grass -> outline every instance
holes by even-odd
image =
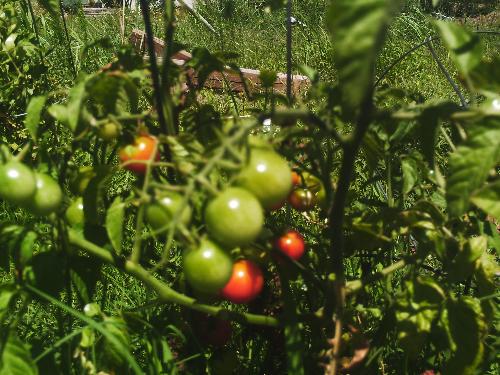
[[[213,1],[200,5],[199,12],[219,31],[220,35],[213,34],[202,24],[186,11],[178,11],[177,40],[189,50],[198,47],[205,47],[212,51],[218,50],[236,52],[239,56],[237,62],[241,67],[286,71],[286,28],[284,11],[268,13],[246,1],[236,0],[236,9],[231,17],[223,18],[221,8]],[[326,2],[308,0],[295,3],[294,16],[303,23],[293,27],[293,60],[295,64],[303,64],[316,69],[323,81],[334,82],[336,74],[333,65],[332,41],[325,27],[325,16]],[[113,51],[120,47],[123,38],[120,32],[121,12],[115,14],[86,18],[81,14],[68,17],[68,26],[72,43],[72,49],[78,70],[94,71],[112,60]],[[394,68],[381,83],[421,93],[425,99],[436,98],[456,99],[455,94],[447,81],[438,69],[428,50],[424,47],[409,56]],[[408,5],[392,26],[385,46],[379,58],[378,75],[399,56],[412,47],[434,33],[430,20],[416,5]],[[62,46],[54,50],[50,60],[59,62],[51,66],[51,76],[67,77],[58,84],[66,86],[72,78],[65,63],[66,74],[60,75],[61,63],[68,61],[67,54]],[[134,28],[144,29],[140,13],[127,13],[125,20],[125,42]],[[493,55],[499,48],[499,39],[495,36],[485,36],[486,55]],[[51,29],[48,21],[43,40],[49,45],[61,44],[60,39]],[[163,36],[163,26],[159,14],[153,14],[155,36]],[[437,47],[440,58],[456,78],[457,72],[453,71],[443,48],[437,42]],[[111,38],[112,50],[87,46],[98,43],[102,38]],[[476,25],[475,28],[490,29],[499,28],[493,24]],[[220,96],[214,96],[215,102],[221,101]],[[222,109],[230,110],[226,104]],[[209,94],[210,102],[213,96]]]

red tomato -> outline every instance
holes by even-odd
[[[301,258],[305,251],[305,243],[303,237],[297,231],[293,230],[289,230],[284,234],[276,240],[275,246],[278,250],[287,255],[292,259],[297,260]]]
[[[136,138],[134,143],[126,146],[120,150],[119,155],[122,163],[133,161],[146,161],[150,160],[155,149],[156,149],[156,154],[154,157],[154,161],[160,161],[160,154],[158,148],[158,141],[156,137],[148,135],[144,135]],[[128,163],[123,167],[138,174],[144,174],[147,168],[147,164],[142,162],[134,163]]]
[[[249,260],[241,260],[234,263],[232,275],[229,281],[222,290],[222,296],[226,299],[234,303],[247,303],[254,299],[261,291],[263,287],[264,281],[262,272],[256,264]]]

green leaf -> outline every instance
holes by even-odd
[[[113,336],[113,341],[110,340],[109,337],[105,337],[103,341],[100,342],[100,351],[102,356],[102,360],[111,368],[121,368],[127,365],[126,351],[124,351],[124,348],[129,349],[130,345],[130,338],[125,321],[121,318],[117,317],[110,317],[105,319],[105,323],[104,327],[109,335]],[[116,345],[118,341],[119,345]]]
[[[475,262],[486,252],[488,240],[486,236],[472,237],[459,252],[451,262],[449,266],[449,278],[451,282],[456,282],[468,277],[473,273],[475,266]]]
[[[400,1],[390,0],[336,0],[331,2],[327,17],[327,23],[332,36],[336,65],[346,113],[356,112],[360,105],[372,88],[377,55],[381,48],[385,39],[387,29],[392,18],[399,5]]]
[[[418,180],[418,168],[417,163],[414,159],[410,158],[406,158],[401,160],[401,166],[403,174],[403,194],[406,195],[412,190]]]
[[[475,370],[481,362],[484,349],[482,339],[485,329],[485,324],[483,320],[483,316],[479,302],[475,299],[468,297],[464,297],[457,300],[451,299],[446,303],[447,321],[446,321],[451,347],[454,348],[452,356],[447,362],[443,371],[443,375],[470,374],[476,374]]]
[[[471,202],[488,214],[496,218],[500,218],[500,180],[495,182],[487,185],[475,193],[471,198]]]
[[[45,106],[47,98],[46,96],[36,96],[31,99],[28,105],[27,110],[27,115],[24,124],[31,136],[35,142],[37,139],[37,134],[42,112]]]
[[[29,351],[26,347],[24,343],[20,341],[15,332],[10,331],[6,342],[1,353],[0,362],[0,375],[34,375],[38,374],[38,370],[32,359]]]
[[[80,120],[82,116],[84,102],[86,98],[86,80],[84,79],[71,88],[69,95],[67,108],[68,110],[68,120],[67,124],[73,133],[77,133],[80,129]]]
[[[30,262],[33,256],[33,252],[35,243],[38,237],[37,233],[33,231],[28,231],[23,237],[20,246],[19,250],[18,257],[19,264],[23,267]]]
[[[483,55],[483,49],[478,35],[469,31],[456,23],[455,23],[438,20],[434,22],[445,45],[451,51],[451,56],[458,68],[463,74],[468,75],[480,62]]]
[[[500,156],[500,121],[486,121],[483,123],[471,124],[467,140],[461,145],[450,155],[449,170],[449,177],[447,183],[446,198],[448,207],[448,211],[451,216],[461,216],[469,207],[470,196],[474,194],[475,190],[481,187],[487,178],[490,170],[499,162]]]
[[[287,356],[287,373],[291,375],[304,375],[304,370],[303,359],[304,347],[302,333],[303,328],[301,328],[298,318],[297,309],[297,303],[294,298],[290,285],[290,279],[286,269],[280,269],[280,275],[284,308],[283,320],[284,326],[285,344]]]
[[[106,219],[106,229],[111,243],[116,252],[116,253],[120,254],[122,250],[123,230],[123,226],[125,214],[125,205],[120,197],[116,197],[109,209],[108,208]]]
[[[14,298],[17,294],[17,290],[15,286],[11,284],[3,284],[5,285],[0,285],[0,322],[4,319],[4,315],[8,313],[11,305]]]

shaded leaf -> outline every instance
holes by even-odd
[[[32,359],[29,351],[25,345],[17,336],[14,331],[9,332],[7,340],[1,352],[0,363],[0,375],[34,375],[38,374],[38,370]]]
[[[120,254],[122,249],[123,231],[123,226],[125,214],[125,205],[120,197],[116,197],[109,209],[108,209],[106,217],[106,229],[111,243],[116,252],[116,253]]]
[[[36,96],[31,99],[28,105],[27,110],[27,115],[25,119],[24,125],[28,130],[33,140],[37,141],[37,134],[42,112],[45,106],[47,98],[46,96]]]
[[[403,174],[403,194],[407,195],[413,188],[418,180],[418,168],[417,164],[415,160],[411,158],[406,158],[401,160],[401,166]]]
[[[446,322],[451,343],[454,352],[446,364],[442,375],[471,374],[475,374],[475,370],[480,363],[483,355],[484,347],[481,339],[485,330],[485,326],[479,302],[472,298],[466,297],[457,300],[451,299],[447,302],[446,307],[447,317]]]

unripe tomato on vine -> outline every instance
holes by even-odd
[[[208,233],[215,240],[229,249],[249,244],[254,241],[261,232],[264,222],[264,217],[262,208],[259,202],[255,196],[246,190],[241,188],[228,188],[207,204],[205,212],[205,221]]]
[[[35,174],[29,167],[18,161],[10,161],[0,166],[0,197],[13,204],[24,206],[30,202],[36,191],[36,179]]]
[[[264,278],[261,269],[253,262],[249,260],[240,260],[235,262],[233,266],[232,275],[229,281],[222,290],[221,294],[226,299],[234,303],[241,304],[249,302],[259,295],[264,285]]]
[[[80,197],[73,201],[67,209],[66,212],[65,216],[68,223],[72,226],[78,226],[83,225],[84,221],[84,210],[83,199]]]
[[[144,174],[147,169],[147,161],[151,160],[156,161],[160,161],[159,143],[156,137],[149,135],[143,135],[135,138],[135,142],[124,147],[118,152],[122,163],[126,163],[123,167],[137,174]],[[135,163],[132,161],[139,161]]]
[[[287,230],[283,235],[276,239],[275,244],[275,248],[285,254],[291,258],[295,260],[299,260],[303,255],[306,247],[305,242],[301,234],[294,230]]]
[[[265,148],[251,148],[248,163],[241,171],[237,179],[237,184],[243,188],[249,191],[257,197],[262,205],[264,209],[272,209],[283,203],[286,199],[292,188],[292,172],[286,160],[280,155],[271,149]]]
[[[199,246],[195,248],[187,250],[183,255],[183,270],[186,279],[193,289],[206,293],[217,294],[226,284],[231,276],[233,266],[233,262],[229,254],[222,249],[215,243],[206,238],[201,240]]]
[[[56,211],[61,206],[63,195],[63,193],[58,183],[51,177],[42,173],[35,173],[36,185],[36,191],[34,195],[25,207],[35,215],[40,216],[44,216]]]
[[[117,139],[120,134],[120,126],[115,123],[111,121],[109,121],[99,126],[97,132],[98,136],[103,140],[109,142],[114,140]]]
[[[191,222],[192,210],[190,206],[186,204],[182,209],[182,212],[179,212],[183,203],[183,197],[179,194],[172,192],[168,192],[160,195],[155,202],[148,204],[145,211],[145,217],[147,221],[155,231],[161,230],[161,229],[166,227],[169,222],[173,219],[175,215],[180,214],[180,221],[185,227]]]

